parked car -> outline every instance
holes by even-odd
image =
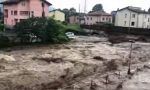
[[[70,39],[75,39],[75,36],[73,32],[66,32],[66,36]]]

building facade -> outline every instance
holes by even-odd
[[[140,9],[142,8],[136,7],[128,6],[130,7],[126,7],[122,9],[118,10],[117,11],[115,18],[115,26],[127,27],[140,28],[150,28],[150,14],[144,10]]]
[[[72,15],[69,17],[69,23],[72,24],[84,24],[85,20],[84,16],[87,14],[84,13],[76,13]]]
[[[85,20],[84,24],[89,25],[91,25],[101,23],[112,23],[112,15],[102,11],[95,11],[97,12],[92,12],[87,14],[86,16],[85,14]]]
[[[9,1],[5,1],[0,4],[3,4],[4,12],[4,23],[6,26],[10,26],[11,27],[15,25],[16,23],[21,21],[22,20],[32,17],[41,17],[43,16],[43,12],[44,12],[44,16],[48,17],[49,14],[48,7],[52,4],[45,0],[43,2],[40,0],[7,0]]]
[[[72,24],[79,24],[80,23],[79,19],[79,15],[73,15],[69,17],[69,23]]]
[[[62,11],[58,10],[54,10],[49,12],[49,17],[51,17],[55,19],[56,20],[61,21],[65,21],[65,15]]]

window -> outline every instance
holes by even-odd
[[[87,20],[89,20],[89,17],[87,17]]]
[[[18,19],[14,19],[15,23],[19,22],[18,21]]]
[[[21,3],[23,7],[24,5],[25,7],[25,2],[24,1]]]
[[[135,22],[131,22],[131,26],[134,26],[135,24]]]
[[[11,15],[13,15],[13,11],[11,11]]]
[[[14,15],[17,15],[19,13],[16,11],[14,11]]]
[[[92,16],[91,19],[92,21]]]
[[[135,18],[135,14],[132,14],[132,18]]]
[[[126,26],[126,21],[124,21],[124,26]]]
[[[150,18],[148,18],[148,22],[150,22]]]
[[[7,18],[8,16],[8,9],[5,9],[4,12],[4,17]]]
[[[125,14],[125,18],[127,18],[127,14]]]
[[[106,22],[108,19],[109,18],[106,18]]]
[[[27,11],[20,11],[20,15],[24,16],[28,16],[29,14],[29,12]]]
[[[102,18],[103,22],[105,19],[106,18]]]

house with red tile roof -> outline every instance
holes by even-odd
[[[112,23],[112,15],[107,13],[103,11],[94,11],[96,12],[92,12],[88,13],[85,17],[85,21],[84,24],[89,25],[91,25],[101,23]]]
[[[16,23],[29,18],[34,17],[48,17],[49,13],[49,6],[53,4],[50,3],[46,0],[8,0],[0,3],[3,4],[4,12],[4,24],[9,27],[13,27]]]

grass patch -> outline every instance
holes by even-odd
[[[67,29],[70,29],[78,31],[82,29],[81,28],[79,24],[68,24],[67,27]]]

